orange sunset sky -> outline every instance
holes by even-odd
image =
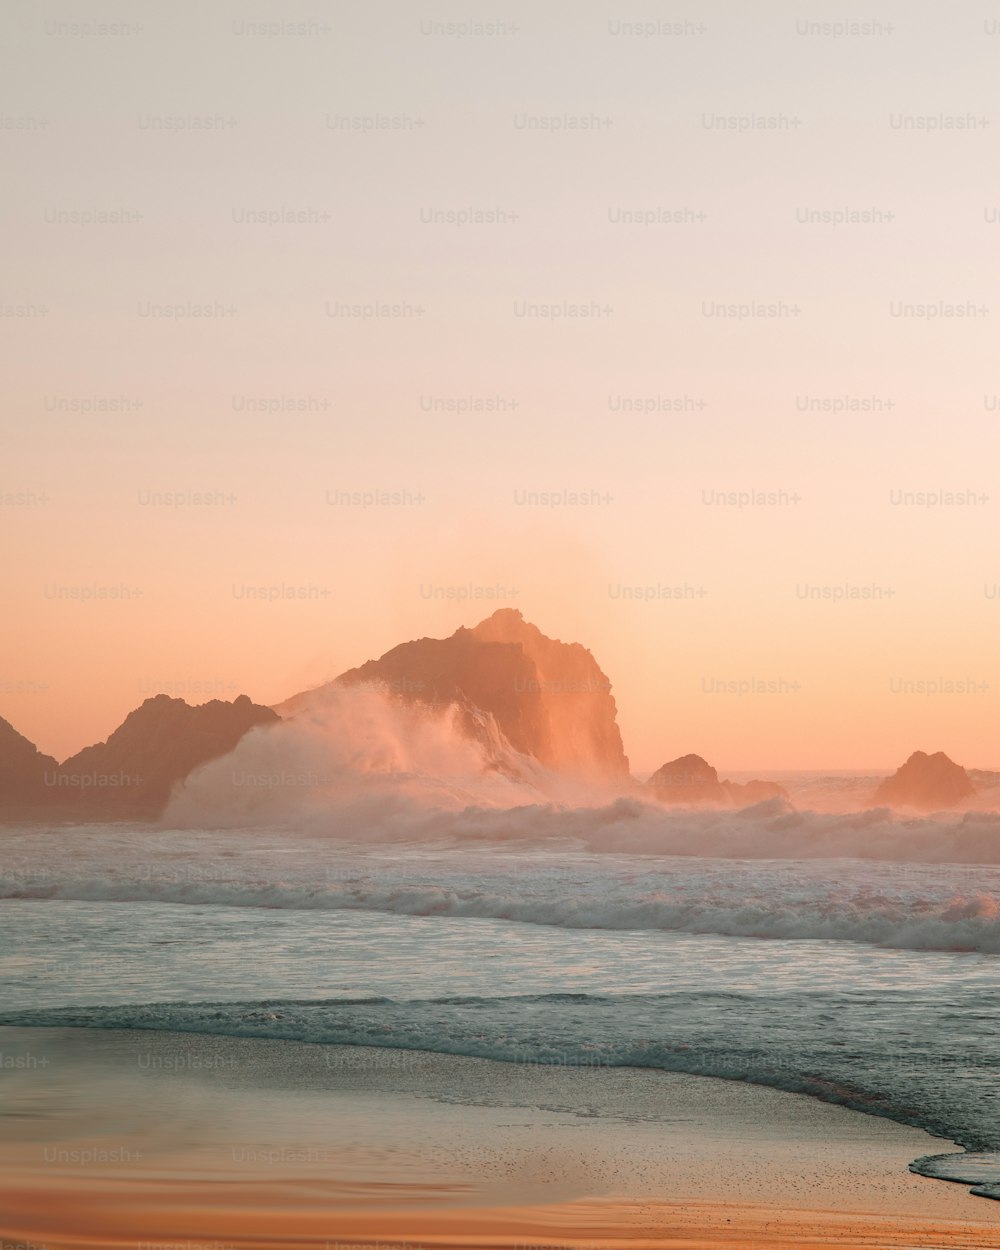
[[[587,644],[613,682],[626,749],[638,773],[693,750],[723,769],[892,768],[919,746],[975,767],[997,766],[1000,404],[996,344],[1000,177],[996,107],[996,50],[980,20],[884,4],[871,9],[893,32],[840,39],[796,31],[797,5],[699,5],[689,32],[623,35],[599,4],[505,5],[510,33],[446,34],[468,11],[436,4],[424,16],[387,4],[341,5],[310,34],[248,34],[239,23],[275,19],[259,4],[149,18],[146,31],[96,39],[58,33],[27,5],[10,5],[1,22],[21,50],[5,85],[0,148],[14,175],[3,198],[5,405],[0,436],[0,715],[57,758],[107,736],[131,708],[156,691],[276,702],[412,637],[445,634],[513,605],[550,635]],[[777,682],[780,693],[720,693],[712,683]],[[365,507],[354,495],[393,491],[399,501]],[[959,692],[916,693],[920,683],[959,683]]]

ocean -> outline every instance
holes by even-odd
[[[652,1068],[746,1081],[804,1093],[930,1130],[970,1151],[919,1163],[921,1172],[967,1182],[985,1197],[1000,1197],[1000,820],[993,813],[905,820],[883,812],[802,812],[777,799],[741,813],[669,811],[621,799],[601,808],[532,807],[428,813],[420,827],[338,821],[335,833],[320,827],[202,829],[131,825],[8,827],[0,833],[0,1024],[192,1032],[480,1056],[521,1064]]]

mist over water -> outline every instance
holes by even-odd
[[[498,810],[545,799],[547,787],[555,793],[567,784],[506,744],[491,717],[483,714],[479,742],[459,731],[458,708],[430,709],[425,705],[405,702],[375,688],[328,686],[312,693],[291,719],[245,735],[233,752],[194,771],[175,793],[161,823],[189,827],[285,826],[304,828],[326,827],[332,834],[347,829],[343,821],[364,821],[368,836],[377,838],[384,832],[407,835],[419,829],[419,818],[433,812],[459,810],[472,804]]]
[[[1000,864],[1000,811],[987,808],[921,817],[866,807],[878,778],[808,775],[781,777],[791,801],[776,798],[748,807],[671,808],[653,800],[636,781],[602,785],[549,771],[508,744],[490,716],[483,715],[476,741],[461,732],[455,708],[436,712],[369,688],[324,687],[289,721],[247,734],[232,754],[198,769],[176,792],[161,822],[172,828],[280,828],[367,843],[409,841],[500,842],[583,847],[596,852],[738,858],[861,858],[903,862]]]

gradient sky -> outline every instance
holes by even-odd
[[[613,682],[626,748],[638,772],[693,750],[723,769],[894,767],[914,749],[943,750],[969,766],[997,766],[1000,387],[996,353],[1000,270],[1000,23],[977,5],[954,10],[926,3],[821,6],[808,21],[878,23],[854,35],[810,30],[795,3],[397,5],[316,2],[299,10],[259,5],[6,5],[1,20],[4,275],[0,626],[0,716],[58,758],[106,735],[151,692],[277,701],[411,637],[446,634],[506,603],[555,636],[588,644]],[[407,304],[409,316],[330,317],[332,305]],[[331,502],[335,492],[400,491],[406,502],[374,507]],[[596,307],[600,316],[556,320],[523,315],[523,304]],[[784,502],[738,507],[705,500],[736,491],[776,492]],[[779,304],[782,316],[717,317],[710,305]],[[971,502],[918,507],[900,493],[971,491]],[[596,503],[537,506],[524,492],[582,492]],[[719,694],[712,682],[777,682],[783,693]],[[205,305],[222,315],[180,319],[146,314],[162,305]],[[336,118],[400,118],[391,130],[333,129]],[[168,507],[151,496],[204,491],[219,502]],[[777,120],[780,129],[719,129],[716,117]],[[908,693],[917,682],[969,682],[971,693]],[[495,212],[502,220],[457,226],[440,216],[465,210]],[[799,217],[847,210],[877,219],[836,224]],[[292,588],[303,598],[249,599],[245,587]],[[538,130],[550,117],[590,119],[588,130]],[[125,586],[130,597],[85,601],[64,595]],[[963,317],[909,315],[941,301],[967,309]],[[874,599],[804,599],[822,593],[877,588]],[[823,411],[818,400],[870,402],[866,411]],[[250,222],[250,213],[294,213],[306,221]],[[104,212],[130,220],[80,223],[65,215]],[[442,33],[476,20],[502,24],[482,33]],[[456,412],[449,402],[472,399],[500,410]],[[651,600],[625,599],[620,587],[653,587]],[[112,33],[86,33],[85,22],[119,23]],[[305,28],[251,33],[252,22]],[[501,587],[509,597],[459,602]]]

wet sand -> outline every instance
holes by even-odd
[[[964,1187],[913,1175],[907,1165],[919,1155],[947,1153],[955,1146],[917,1130],[792,1094],[737,1083],[636,1069],[546,1067],[414,1052],[136,1031],[0,1029],[0,1246],[201,1250],[371,1246],[392,1247],[684,1247],[688,1248],[939,1247],[1000,1248],[1000,1204],[972,1197]]]

